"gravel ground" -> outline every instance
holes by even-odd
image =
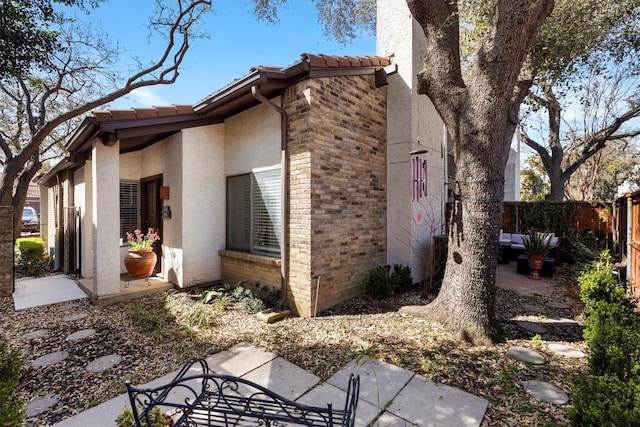
[[[473,347],[454,339],[439,326],[397,311],[400,306],[427,303],[416,294],[405,294],[383,301],[377,301],[364,297],[348,301],[314,319],[288,318],[273,324],[265,324],[251,314],[236,309],[207,307],[207,316],[178,309],[189,297],[171,291],[125,303],[99,308],[85,300],[29,309],[14,312],[11,298],[0,298],[1,335],[21,351],[27,363],[43,355],[56,351],[68,351],[71,357],[60,363],[44,368],[27,367],[19,388],[27,399],[52,393],[60,395],[61,401],[49,411],[27,420],[28,427],[50,425],[125,392],[124,381],[128,379],[135,384],[144,383],[176,369],[189,357],[208,356],[241,342],[248,342],[274,352],[325,380],[351,360],[364,352],[422,375],[435,381],[457,387],[488,400],[489,404],[482,426],[536,426],[551,421],[557,425],[569,425],[565,411],[570,404],[559,406],[538,401],[528,396],[524,390],[524,382],[531,379],[547,381],[570,393],[572,380],[584,370],[587,359],[571,359],[553,354],[546,346],[553,342],[568,344],[583,350],[581,308],[574,285],[559,280],[552,297],[523,297],[506,290],[498,290],[497,314],[505,333],[505,341],[489,347]],[[548,362],[538,367],[513,360],[507,353],[508,347],[517,345],[529,347],[545,355]],[[122,363],[98,375],[84,370],[90,360],[113,353],[122,355]],[[550,316],[577,320],[577,325],[545,323],[548,332],[538,335],[518,327],[517,321],[545,322]],[[95,336],[78,341],[65,341],[68,335],[80,329],[95,329]],[[24,339],[24,334],[46,328],[49,332],[44,338]],[[84,313],[88,316],[78,320],[64,320],[69,316]],[[560,303],[566,308],[550,308],[548,302]],[[544,315],[537,313],[533,306],[544,307]]]

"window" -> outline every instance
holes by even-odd
[[[235,176],[227,178],[227,248],[229,249],[279,257],[281,245],[281,183],[280,168],[256,171],[250,174]]]
[[[140,228],[139,204],[140,186],[139,182],[120,182],[120,235],[126,243],[126,233]]]

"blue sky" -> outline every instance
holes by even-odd
[[[173,85],[151,87],[140,90],[113,104],[111,108],[124,108],[155,105],[192,104],[234,80],[249,73],[251,67],[259,65],[287,66],[297,61],[303,52],[345,55],[375,55],[375,38],[370,35],[364,35],[344,45],[329,39],[323,34],[314,5],[308,0],[292,0],[281,10],[279,23],[273,24],[258,21],[252,14],[252,3],[248,0],[213,0],[213,12],[206,16],[203,26],[210,37],[194,41],[184,62],[179,78]],[[78,14],[78,18],[104,29],[112,40],[128,51],[122,55],[123,64],[134,56],[150,59],[159,57],[163,47],[157,40],[149,42],[146,25],[154,7],[153,0],[109,0],[88,15]]]

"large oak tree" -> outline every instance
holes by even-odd
[[[64,21],[65,25],[58,27],[54,47],[36,66],[32,66],[26,71],[6,73],[0,80],[0,165],[3,171],[0,187],[0,204],[13,206],[15,236],[20,236],[21,216],[29,184],[42,166],[42,156],[61,145],[79,119],[86,113],[115,100],[139,88],[175,82],[179,74],[179,69],[188,50],[192,39],[200,35],[197,25],[201,16],[210,9],[211,0],[179,0],[171,1],[157,0],[155,14],[150,20],[149,28],[158,37],[162,37],[167,41],[155,60],[140,65],[129,75],[119,74],[119,49],[101,35],[97,35],[68,21]],[[72,4],[83,2],[66,1]]]
[[[554,0],[496,0],[490,1],[406,0],[410,11],[426,35],[424,55],[426,61],[418,76],[418,91],[428,95],[449,131],[457,165],[454,209],[449,238],[447,267],[441,290],[435,301],[427,306],[404,308],[409,312],[442,322],[450,331],[463,338],[478,344],[491,342],[499,335],[499,329],[495,320],[495,282],[498,235],[502,217],[502,205],[504,190],[504,172],[512,138],[518,122],[520,106],[532,83],[532,70],[526,66],[540,27],[553,9]],[[314,0],[329,32],[336,26],[336,18],[348,27],[351,23],[370,23],[372,18],[366,6],[371,0]],[[468,50],[469,44],[461,42],[461,30],[468,28],[469,20],[461,18],[461,5],[467,11],[483,12],[474,28],[474,47]],[[277,8],[288,0],[254,0],[257,13],[272,16]]]
[[[556,0],[556,7],[542,28],[530,57],[534,83],[526,104],[528,112],[523,119],[523,141],[539,155],[550,180],[550,200],[563,201],[567,195],[567,187],[573,174],[613,141],[631,138],[640,134],[640,125],[634,122],[640,115],[640,91],[638,87],[640,48],[640,0],[597,0],[586,2],[578,2],[571,0]],[[544,117],[540,126],[535,124],[540,114]]]

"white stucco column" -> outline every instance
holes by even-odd
[[[387,103],[387,260],[389,264],[396,263],[411,266],[414,283],[423,280],[426,271],[425,258],[433,234],[441,234],[446,190],[444,186],[447,155],[443,142],[444,126],[429,97],[417,93],[417,74],[424,66],[425,35],[411,14],[405,0],[377,0],[377,54],[381,56],[393,56],[393,62],[398,68],[398,73],[391,76],[389,80]],[[427,162],[427,196],[415,201],[411,201],[411,154],[415,150],[428,151],[418,156]]]
[[[120,253],[119,243],[120,235],[119,192],[119,142],[110,147],[105,145],[100,140],[93,140],[92,159],[91,165],[92,175],[91,187],[92,191],[93,272],[94,291],[98,297],[119,292],[120,288]]]

